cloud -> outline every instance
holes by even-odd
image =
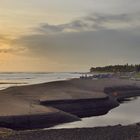
[[[51,25],[47,23],[42,24],[41,26],[36,28],[36,31],[42,33],[49,34],[53,34],[69,32],[75,32],[92,31],[104,29],[116,29],[116,30],[120,29],[133,28],[140,27],[140,13],[132,13],[130,14],[118,14],[113,15],[109,14],[91,14],[85,17],[74,20],[72,22],[64,24],[55,25]]]
[[[140,23],[139,25],[140,19],[138,13],[133,14],[124,14],[116,15],[92,14],[87,16],[83,18],[80,18],[69,23],[57,25],[44,24],[35,29],[37,32],[36,34],[26,35],[22,36],[14,41],[17,46],[22,46],[28,49],[31,54],[37,57],[45,57],[55,61],[61,64],[67,63],[71,65],[75,64],[80,65],[80,64],[89,65],[93,63],[97,65],[99,64],[118,63],[123,62],[121,63],[132,62],[138,62],[140,58],[139,55],[140,48],[139,46],[140,42],[139,37],[140,39]]]
[[[0,34],[0,44],[5,43],[9,43],[11,40],[9,36],[10,35]]]
[[[0,53],[19,53],[25,51],[25,48],[21,47],[16,47],[14,48],[0,48]]]
[[[124,61],[125,63],[129,61],[131,62],[133,61],[137,61],[140,59],[139,54],[140,49],[139,46],[140,42],[139,38],[140,36],[133,34],[132,35],[130,31],[120,31],[120,32],[109,30],[100,30],[102,31],[90,32],[73,33],[67,34],[62,34],[58,36],[56,35],[49,37],[51,36],[45,35],[37,35],[25,37],[20,39],[19,42],[23,45],[27,47],[30,52],[31,53],[36,57],[43,57],[41,56],[48,58],[61,64],[66,63],[71,64],[69,65],[78,64],[76,65],[85,64],[89,65],[92,64],[96,64],[112,63],[112,60],[113,61],[117,63]]]
[[[20,53],[26,50],[26,47],[12,46],[14,45],[12,45],[14,40],[12,39],[10,35],[8,35],[0,34],[0,53],[6,53],[4,54],[9,53],[13,53],[11,54],[16,53],[14,54],[19,53]]]
[[[87,68],[89,66],[94,65],[98,65],[120,63],[139,63],[140,57],[139,53],[140,51],[140,11],[139,9],[140,5],[140,1],[136,0],[91,0],[83,1],[79,0],[75,1],[69,1],[61,0],[58,2],[54,1],[50,1],[34,2],[34,0],[31,0],[30,4],[23,2],[21,5],[21,2],[17,3],[18,0],[14,0],[15,5],[7,1],[5,4],[1,4],[4,8],[3,10],[7,9],[10,12],[1,12],[3,17],[2,22],[6,28],[2,28],[1,32],[7,32],[12,34],[11,37],[7,35],[0,35],[0,53],[5,53],[8,55],[2,55],[7,57],[11,61],[12,65],[14,61],[9,58],[9,53],[17,54],[11,57],[13,57],[24,67],[23,62],[16,58],[27,58],[30,67],[37,68],[48,67],[61,66],[64,68],[76,66],[77,68],[81,65]],[[19,22],[12,19],[17,19],[18,16]],[[27,27],[32,27],[28,31]],[[25,68],[28,62],[25,62]],[[92,14],[84,15],[87,13],[91,13]],[[42,67],[38,65],[42,63]],[[38,60],[38,64],[36,64],[37,59]],[[21,57],[21,51],[23,55]],[[26,3],[27,5],[23,4]]]

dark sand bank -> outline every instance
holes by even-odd
[[[44,130],[26,131],[13,131],[7,130],[7,134],[6,136],[6,131],[5,129],[5,133],[0,134],[0,139],[3,140],[140,140],[140,124],[134,124],[136,125],[123,126],[119,125],[115,126],[99,127],[93,128],[82,128],[68,129],[50,130]]]
[[[40,84],[32,85],[25,86],[13,87],[0,91],[0,127],[5,127],[15,129],[29,129],[44,128],[56,125],[62,123],[70,122],[80,120],[81,117],[94,116],[106,114],[110,110],[118,106],[119,104],[118,99],[122,99],[130,97],[139,96],[140,94],[140,82],[138,81],[119,79],[110,79],[90,80],[76,79],[72,79],[72,80],[52,82]]]
[[[51,106],[60,110],[63,110],[65,112],[69,112],[67,113],[73,114],[81,118],[85,117],[96,116],[103,115],[107,113],[107,112],[113,108],[117,107],[120,104],[114,100],[109,99],[111,98],[105,97],[107,98],[91,99],[87,99],[71,100],[64,100],[56,101],[50,102],[52,101],[46,102],[48,101],[41,102],[41,104],[47,106]]]
[[[53,109],[53,113],[45,113],[31,114],[10,116],[4,116],[0,117],[0,126],[5,128],[9,128],[17,130],[36,129],[39,128],[45,128],[54,126],[58,124],[71,122],[75,121],[79,121],[81,119],[76,116],[72,114],[67,113],[62,111],[56,110]]]

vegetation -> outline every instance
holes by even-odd
[[[136,73],[134,77],[136,78],[140,78],[140,72]]]
[[[130,64],[132,65],[124,64],[126,65],[111,65],[103,67],[92,67],[90,68],[90,72],[140,72],[140,64],[134,65]]]

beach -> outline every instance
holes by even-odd
[[[28,129],[34,129],[51,127],[62,123],[66,123],[70,122],[79,121],[84,117],[97,116],[106,114],[110,110],[118,106],[120,101],[126,98],[138,96],[140,95],[140,82],[132,80],[125,79],[111,78],[107,78],[95,80],[83,79],[75,78],[75,79],[56,81],[45,83],[31,85],[17,86],[8,88],[0,91],[0,127],[4,127],[11,128],[16,130],[21,129],[25,130]]]
[[[126,125],[122,126],[121,124],[115,125],[109,125],[97,127],[83,128],[77,128],[76,126],[73,128],[66,128],[56,129],[52,127],[64,123],[72,122],[81,121],[82,118],[94,116],[98,116],[106,114],[111,110],[117,107],[125,100],[131,97],[136,97],[140,96],[140,82],[135,80],[114,78],[105,78],[93,80],[89,79],[84,79],[74,78],[74,79],[55,81],[44,83],[30,85],[26,85],[10,87],[6,89],[0,91],[0,139],[3,140],[53,140],[105,140],[140,140],[140,123]]]

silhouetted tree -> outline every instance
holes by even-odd
[[[132,65],[128,65],[128,63],[124,65],[111,65],[103,67],[92,67],[90,68],[90,72],[140,72],[140,64],[138,65],[134,65],[130,64]]]

